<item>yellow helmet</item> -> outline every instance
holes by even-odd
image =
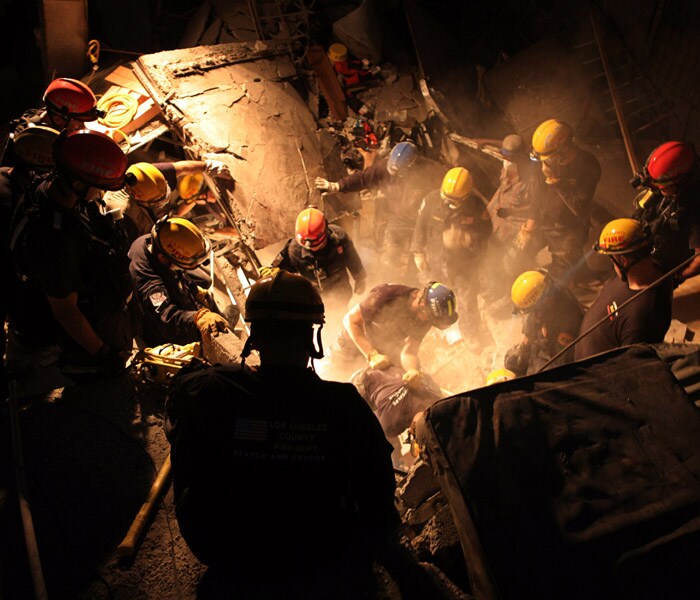
[[[207,258],[211,249],[211,243],[194,224],[186,219],[178,217],[160,219],[152,228],[151,237],[155,249],[166,257],[170,262],[183,269],[193,269],[202,264]]]
[[[177,188],[178,193],[181,199],[185,201],[190,200],[198,196],[204,182],[204,177],[202,173],[197,173],[195,174],[185,175],[179,178]]]
[[[473,185],[473,177],[469,171],[462,167],[456,167],[447,171],[443,179],[441,189],[441,196],[444,200],[461,202],[468,196],[472,189]]]
[[[533,134],[532,139],[532,158],[539,160],[545,160],[552,156],[558,154],[568,146],[573,136],[573,129],[567,123],[554,119],[548,119],[539,125]]]
[[[605,225],[594,248],[599,254],[610,255],[626,254],[646,247],[651,246],[651,240],[645,233],[643,228],[637,220],[629,218],[621,218],[612,221]]]
[[[533,308],[543,296],[547,287],[546,275],[541,271],[532,270],[523,273],[517,277],[511,288],[511,299],[516,308],[520,311],[527,311]]]
[[[168,185],[161,171],[153,165],[149,163],[142,162],[134,164],[127,169],[125,178],[126,188],[131,197],[138,202],[143,204],[150,205],[157,204],[166,199],[168,191]]]
[[[516,374],[512,371],[504,368],[500,368],[493,371],[486,377],[485,382],[485,386],[488,386],[505,381],[511,380],[516,378]]]

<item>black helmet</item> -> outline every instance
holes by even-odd
[[[306,321],[311,323],[324,324],[324,305],[318,292],[310,281],[299,275],[280,270],[273,275],[265,277],[257,281],[251,288],[245,304],[245,320],[249,322],[259,320],[288,321]]]
[[[456,310],[457,304],[455,295],[453,291],[445,285],[439,282],[433,281],[426,285],[423,291],[423,302],[426,308],[430,323],[435,327],[441,329],[445,329],[457,321],[458,315]]]

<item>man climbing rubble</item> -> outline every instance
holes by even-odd
[[[324,307],[319,294],[306,278],[281,271],[258,280],[251,288],[245,307],[245,318],[250,324],[250,335],[241,354],[244,360],[253,349],[260,353],[260,368],[214,366],[182,373],[174,380],[166,402],[166,429],[171,448],[176,514],[182,535],[197,558],[228,581],[223,587],[229,595],[233,586],[270,586],[270,597],[281,597],[297,586],[309,595],[314,583],[324,576],[330,588],[326,597],[335,597],[341,583],[329,574],[338,573],[357,560],[363,565],[393,529],[397,519],[394,503],[395,481],[390,457],[392,449],[370,409],[351,384],[322,381],[309,366],[310,359],[323,357],[320,329],[324,321]],[[222,485],[221,478],[233,474],[235,482]]]
[[[427,194],[421,204],[412,238],[411,248],[418,272],[419,282],[424,285],[429,281],[445,281],[455,292],[461,307],[460,328],[472,351],[478,351],[481,347],[480,339],[486,331],[477,306],[481,262],[490,232],[488,213],[479,198],[472,193],[473,178],[470,172],[461,166],[447,170],[440,187]]]
[[[146,345],[153,347],[166,343],[183,345],[213,336],[233,328],[238,317],[235,311],[229,320],[223,316],[206,286],[200,276],[192,276],[193,272],[210,257],[211,243],[192,222],[179,217],[163,218],[154,225],[150,234],[138,238],[129,249],[130,266],[129,270],[142,318],[142,338]]]
[[[370,167],[347,176],[336,183],[319,177],[315,182],[316,188],[324,192],[358,192],[364,190],[379,190],[384,195],[375,203],[375,224],[385,228],[384,233],[378,236],[383,252],[382,259],[390,277],[406,278],[408,271],[409,249],[420,202],[427,192],[439,185],[441,174],[437,166],[426,160],[419,159],[418,150],[412,142],[404,141],[394,146],[389,156],[374,161]]]
[[[92,372],[108,375],[121,370],[132,347],[132,330],[129,303],[132,291],[126,258],[120,251],[118,234],[95,202],[88,200],[91,188],[103,190],[118,189],[122,186],[126,167],[126,157],[118,145],[106,135],[85,130],[61,134],[54,145],[55,170],[48,178],[40,180],[29,189],[16,209],[11,230],[12,250],[23,283],[21,291],[21,310],[10,317],[11,341],[35,348],[50,345],[56,341],[61,345],[65,372]]]
[[[519,376],[536,372],[557,353],[574,340],[579,330],[583,314],[580,304],[566,287],[554,280],[543,270],[525,272],[518,276],[512,286],[511,297],[515,310],[525,314],[522,329],[523,337],[521,342],[507,351],[504,361],[504,367]],[[573,357],[573,347],[555,362],[554,365],[571,361]]]
[[[552,260],[548,276],[565,284],[581,283],[585,280],[587,269],[583,255],[583,248],[586,243],[590,226],[590,215],[595,191],[601,176],[600,164],[594,155],[582,149],[573,142],[573,129],[565,122],[555,119],[548,119],[539,125],[533,134],[531,158],[540,162],[542,175],[545,183],[544,191],[533,198],[531,217],[520,232],[522,244],[530,244],[529,238],[537,232],[551,254]]]
[[[652,257],[652,244],[651,237],[636,220],[624,218],[611,221],[602,229],[595,251],[609,257],[613,262],[615,273],[603,286],[598,297],[586,313],[581,324],[580,333],[584,332],[606,316],[611,315],[602,324],[575,345],[575,356],[576,360],[625,345],[640,343],[661,343],[670,325],[672,313],[673,283],[672,278],[653,288],[643,292],[649,285],[665,273]],[[617,307],[639,293],[640,297],[617,313],[612,314]]]
[[[642,227],[650,230],[654,249],[653,258],[663,271],[667,272],[695,253],[700,252],[700,205],[698,201],[700,194],[700,169],[696,152],[690,144],[676,141],[670,141],[662,144],[651,152],[647,160],[643,171],[638,177],[637,183],[647,188],[636,197],[634,217],[641,223]],[[700,273],[700,257],[692,261],[676,278],[676,283]]]
[[[423,378],[418,355],[423,338],[431,328],[445,329],[457,321],[458,317],[454,292],[444,284],[437,282],[430,282],[420,289],[398,284],[382,284],[373,288],[363,300],[347,312],[343,319],[343,327],[332,350],[333,361],[339,365],[359,365],[361,358],[373,369],[384,370],[393,365],[403,368],[403,382],[410,387],[421,387]]]
[[[212,159],[201,161],[188,160],[172,162],[154,163],[141,162],[130,166],[126,172],[124,188],[106,193],[103,199],[107,211],[120,210],[125,219],[125,225],[129,242],[132,243],[137,237],[147,234],[158,220],[167,215],[182,216],[187,212],[177,206],[177,196],[173,193],[177,188],[179,178],[194,174],[204,173],[219,176],[228,176],[228,169],[224,162]]]
[[[299,274],[313,283],[321,293],[326,303],[333,302],[342,307],[343,313],[347,308],[347,304],[354,293],[360,295],[364,293],[367,275],[360,257],[351,239],[341,226],[328,223],[323,212],[313,206],[300,211],[295,224],[295,237],[289,239],[269,267],[261,269],[262,276],[272,273],[277,269]],[[354,286],[350,284],[349,274],[353,276]]]

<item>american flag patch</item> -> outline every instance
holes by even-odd
[[[153,292],[149,297],[149,299],[154,307],[154,308],[158,309],[161,305],[167,301],[167,297],[165,293],[161,291]]]
[[[237,418],[234,429],[234,440],[241,441],[246,441],[265,442],[268,438],[268,434],[269,422],[261,420],[241,418]]]

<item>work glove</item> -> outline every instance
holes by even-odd
[[[419,370],[415,369],[409,369],[403,374],[402,378],[403,384],[410,389],[414,390],[421,387],[423,378],[422,374]]]
[[[206,308],[202,308],[195,314],[194,321],[201,334],[203,339],[210,337],[216,337],[219,332],[225,332],[228,328],[228,321],[222,316]]]
[[[318,176],[315,180],[315,187],[320,191],[333,193],[339,191],[339,183],[335,182],[332,182]]]
[[[379,353],[376,349],[372,349],[369,353],[367,357],[368,363],[370,368],[378,370],[384,370],[388,368],[392,364],[390,358],[386,355]]]
[[[510,348],[506,353],[504,359],[504,368],[514,372],[518,377],[526,375],[529,363],[530,346],[526,344],[521,343]]]
[[[419,272],[425,271],[427,267],[427,262],[425,254],[421,253],[414,253],[414,261]]]
[[[356,295],[360,295],[363,294],[366,288],[366,278],[362,278],[364,279],[355,280],[354,285],[354,290],[353,290]]]
[[[280,271],[279,267],[269,266],[265,266],[267,267],[261,267],[259,270],[260,278],[264,278],[269,276],[273,276]]]
[[[215,176],[230,176],[228,166],[224,162],[214,159],[205,159],[205,166],[204,173],[208,175]]]

